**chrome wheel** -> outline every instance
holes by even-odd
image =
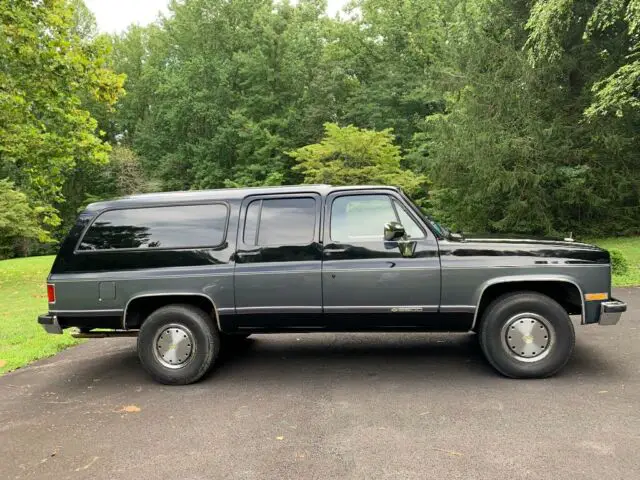
[[[173,369],[183,368],[193,359],[196,348],[195,340],[191,331],[183,325],[175,324],[170,324],[159,330],[155,337],[154,344],[154,353],[157,360],[165,367]]]
[[[501,332],[502,344],[511,357],[523,362],[536,362],[546,357],[553,348],[555,341],[555,331],[550,322],[540,315],[532,313],[523,313],[511,317],[504,325]]]

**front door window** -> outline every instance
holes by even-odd
[[[385,223],[393,221],[400,222],[404,227],[408,237],[415,239],[424,237],[423,231],[411,218],[400,204],[386,195],[354,195],[337,197],[333,202],[331,210],[330,233],[331,241],[350,244],[356,242],[382,240]]]

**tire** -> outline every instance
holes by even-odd
[[[219,334],[210,317],[202,310],[194,306],[181,304],[173,304],[155,310],[143,323],[138,336],[137,347],[139,358],[144,368],[155,381],[170,385],[184,385],[196,382],[210,369],[217,358],[220,350],[220,339]]]
[[[575,334],[573,325],[567,313],[561,305],[547,296],[534,292],[517,292],[502,296],[492,302],[482,316],[479,332],[479,340],[482,351],[491,365],[503,375],[512,378],[545,378],[553,375],[563,368],[571,356],[575,343]]]

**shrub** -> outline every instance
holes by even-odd
[[[47,242],[51,240],[49,234],[41,227],[40,220],[43,210],[40,208],[31,206],[25,194],[14,187],[13,183],[3,178],[0,182],[0,259],[16,256],[23,256],[27,255],[29,247],[34,241]]]
[[[614,248],[609,250],[611,260],[612,272],[615,275],[622,275],[626,274],[629,270],[629,264],[628,260],[622,251]]]

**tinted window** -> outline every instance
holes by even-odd
[[[245,223],[244,242],[249,245],[305,245],[313,242],[314,238],[316,218],[316,201],[312,198],[290,198],[288,199],[271,199],[257,200],[251,203],[247,210],[247,219]],[[256,223],[258,224],[257,232],[254,232]]]
[[[332,204],[330,234],[332,240],[341,241],[383,240],[385,222],[398,221],[403,224],[408,235],[414,238],[419,238],[424,236],[422,231],[406,212],[401,205],[394,200],[395,210],[389,195],[355,195],[337,197]]]
[[[103,213],[94,222],[86,233],[79,246],[78,250],[102,250],[138,248],[142,249],[163,248],[188,248],[220,245],[224,239],[228,213],[225,205],[213,204],[211,205],[179,206],[114,210]]]
[[[243,239],[245,244],[250,245],[256,245],[257,224],[258,225],[260,211],[262,203],[262,200],[258,200],[250,203],[248,207],[245,222],[244,236]]]

